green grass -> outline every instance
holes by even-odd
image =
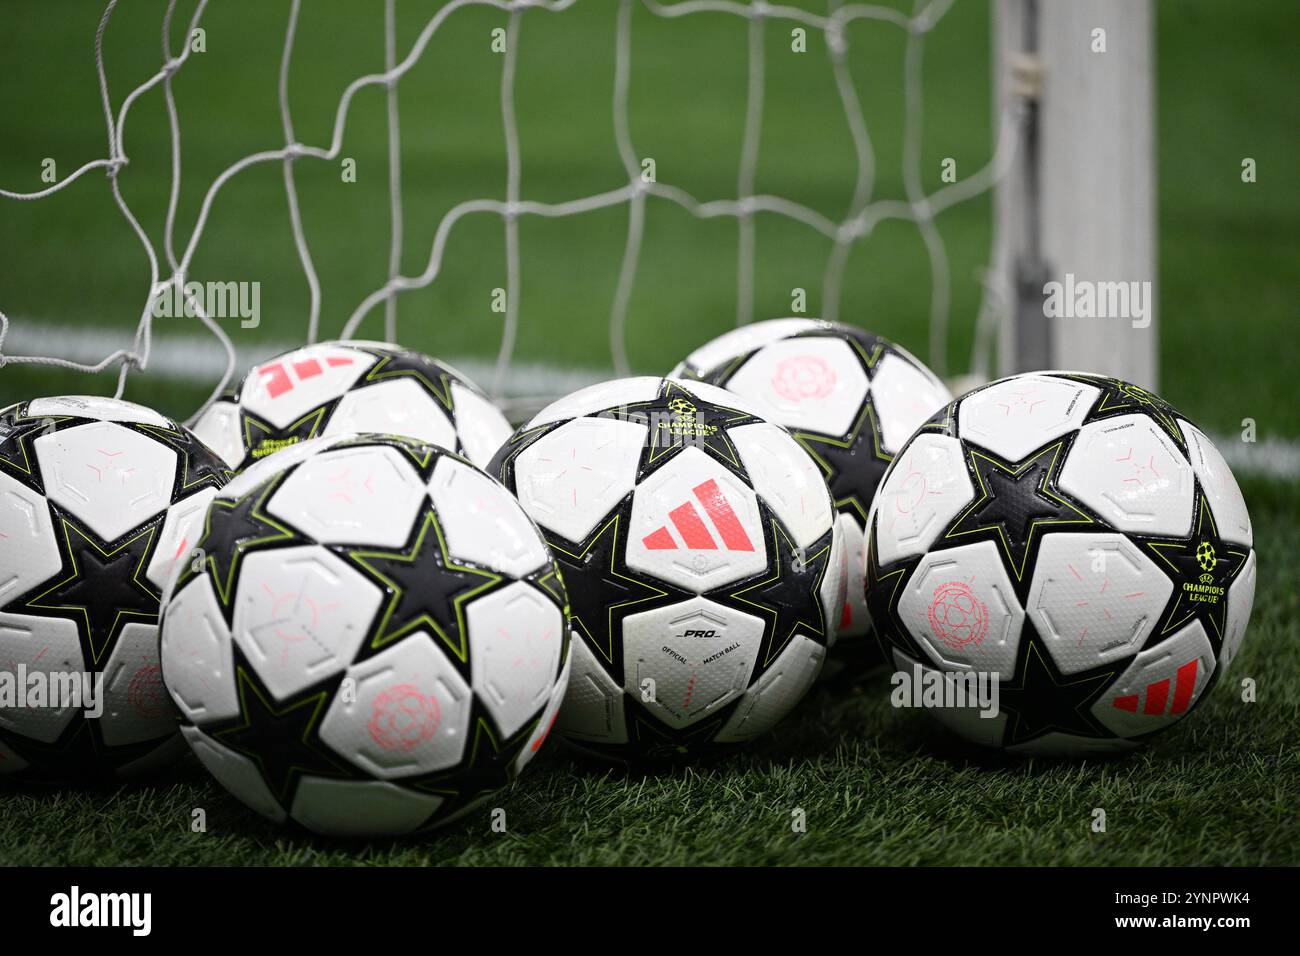
[[[255,816],[190,762],[169,782],[103,791],[29,791],[0,793],[0,864],[158,864],[742,865],[891,864],[1300,865],[1300,755],[1295,744],[1300,726],[1300,603],[1293,588],[1300,566],[1294,546],[1300,527],[1289,486],[1247,483],[1260,561],[1256,609],[1249,633],[1231,672],[1192,715],[1142,752],[1106,761],[1019,761],[975,751],[942,732],[923,713],[891,709],[884,673],[821,685],[772,735],[724,760],[647,776],[573,760],[553,743],[493,805],[506,809],[506,832],[492,832],[487,808],[441,832],[399,842],[336,842],[289,833]],[[1257,702],[1241,702],[1240,681],[1249,676],[1257,682]],[[190,832],[193,809],[206,810],[207,832]],[[792,832],[792,810],[806,811],[807,832]],[[1106,810],[1106,833],[1091,832],[1095,808]]]

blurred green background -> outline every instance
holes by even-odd
[[[1050,765],[977,759],[937,737],[921,715],[888,708],[882,675],[820,689],[770,737],[727,762],[651,779],[585,769],[551,747],[509,795],[510,834],[486,839],[479,818],[434,839],[348,847],[287,836],[259,822],[192,765],[180,781],[107,793],[8,794],[0,802],[0,861],[14,863],[867,863],[1294,864],[1300,845],[1295,744],[1300,682],[1296,469],[1284,456],[1281,482],[1237,466],[1256,527],[1261,576],[1250,635],[1234,674],[1259,677],[1260,703],[1244,707],[1226,685],[1189,726],[1125,762]],[[1300,439],[1300,351],[1294,332],[1300,203],[1295,173],[1300,6],[1293,0],[1160,0],[1158,10],[1159,273],[1162,392],[1196,421],[1225,436],[1255,418],[1260,441]],[[128,346],[148,290],[146,258],[97,170],[47,200],[0,203],[0,308],[14,321],[7,351],[70,356]],[[499,85],[502,59],[489,44],[505,13],[477,8],[456,11],[400,86],[405,274],[422,271],[440,218],[460,201],[505,197],[506,165]],[[639,154],[655,158],[658,178],[707,199],[736,197],[746,84],[746,23],[718,13],[664,21],[636,5],[632,26],[631,134]],[[582,0],[567,13],[523,13],[516,92],[524,198],[557,202],[622,186],[611,108],[617,3]],[[60,177],[107,152],[92,53],[101,0],[0,0],[0,187],[37,191],[43,159],[54,158]],[[206,52],[194,54],[174,80],[184,147],[177,241],[185,244],[207,186],[242,155],[283,145],[276,86],[288,1],[221,0],[205,13]],[[534,366],[561,383],[611,374],[607,324],[625,241],[626,206],[561,220],[523,219],[518,391]],[[735,320],[737,224],[728,218],[702,222],[670,203],[652,198],[627,329],[635,370],[659,373]],[[343,183],[338,164],[304,160],[296,166],[305,226],[323,289],[322,334],[330,337],[387,274],[389,227],[385,91],[369,87],[352,104],[342,154],[357,161],[357,182]],[[822,39],[810,30],[806,55],[790,52],[789,24],[766,24],[766,105],[756,187],[841,219],[853,193],[854,153]],[[246,170],[219,194],[190,277],[261,283],[261,328],[222,323],[249,356],[305,338],[309,295],[292,239],[280,164]],[[992,151],[989,3],[959,0],[925,42],[924,188],[938,189],[941,158],[954,157],[960,177],[977,171]],[[455,227],[438,280],[399,299],[400,340],[456,362],[494,359],[503,329],[491,291],[506,284],[503,223],[480,214]],[[325,145],[346,83],[383,67],[383,3],[313,0],[301,17],[289,89],[299,140]],[[851,253],[840,314],[926,355],[930,265],[915,226],[887,221]],[[877,152],[876,197],[902,197],[903,31],[891,24],[856,22],[849,31],[853,77]],[[126,395],[186,418],[208,394],[221,350],[194,319],[157,320],[154,369],[132,376]],[[757,218],[756,318],[789,314],[791,288],[805,288],[816,315],[829,241],[799,224],[766,214]],[[938,221],[953,275],[949,368],[966,369],[990,244],[991,202],[987,195],[945,212]],[[122,191],[160,250],[171,165],[163,96],[157,90],[139,100],[128,120]],[[164,0],[122,0],[104,39],[113,106],[158,69]],[[12,365],[0,370],[0,405],[39,394],[113,391],[115,378]],[[404,54],[439,3],[398,0],[399,48]],[[1103,840],[1088,831],[1089,807],[1113,808],[1115,827]],[[212,808],[212,835],[189,832],[194,806]],[[808,809],[810,833],[789,833],[789,806]],[[195,0],[182,0],[172,34],[178,50]],[[372,311],[361,335],[381,337],[383,308]],[[1242,158],[1256,159],[1258,182],[1241,182]]]
[[[1300,437],[1300,407],[1290,390],[1300,371],[1294,335],[1300,194],[1294,174],[1299,7],[1291,0],[1230,4],[1208,0],[1158,2],[1158,149],[1162,383],[1166,396],[1204,426],[1224,433],[1253,416],[1263,437]],[[147,290],[147,261],[97,169],[50,199],[0,203],[0,307],[15,324],[7,351],[62,355],[127,346]],[[503,11],[469,7],[451,15],[400,87],[405,274],[423,270],[438,221],[455,204],[474,197],[505,198],[506,165],[499,85],[503,57],[491,49],[491,32],[508,20]],[[636,5],[632,26],[631,136],[639,154],[655,158],[658,178],[708,200],[736,196],[746,85],[746,23],[716,12],[665,20]],[[617,3],[583,0],[566,13],[525,12],[518,47],[517,108],[524,198],[555,202],[619,187],[625,180],[615,147],[612,108]],[[41,162],[53,158],[60,178],[107,151],[92,55],[100,0],[4,0],[0,36],[0,185],[11,190],[41,190]],[[288,2],[224,0],[204,14],[206,51],[193,54],[175,79],[184,162],[176,244],[188,239],[204,192],[222,170],[247,153],[283,145],[276,87]],[[519,361],[596,377],[612,373],[607,322],[624,245],[627,208],[622,206],[565,219],[523,218]],[[737,223],[732,219],[698,220],[668,201],[652,199],[628,323],[629,350],[635,371],[664,371],[698,343],[732,326],[735,317]],[[356,160],[357,181],[344,183],[337,162],[303,160],[296,165],[306,231],[323,287],[322,334],[334,336],[359,302],[386,279],[389,229],[385,92],[372,86],[358,94],[348,119],[342,155]],[[853,186],[854,152],[820,33],[810,29],[807,54],[791,53],[789,23],[768,23],[764,121],[756,189],[799,201],[838,221],[846,213]],[[279,162],[241,172],[219,195],[190,272],[193,279],[261,282],[261,328],[224,321],[239,349],[254,355],[306,337],[308,291],[292,240]],[[960,178],[982,167],[992,148],[989,3],[959,0],[926,41],[923,167],[927,192],[939,188],[940,159],[954,157]],[[482,213],[456,225],[437,281],[398,300],[400,341],[455,361],[495,358],[504,320],[491,306],[493,289],[506,286],[503,224]],[[307,3],[299,25],[289,91],[299,140],[327,144],[339,96],[351,78],[383,69],[382,3]],[[930,283],[925,249],[913,224],[887,221],[851,252],[841,315],[926,355]],[[848,31],[853,77],[876,148],[876,197],[902,197],[903,31],[892,24],[857,20]],[[782,217],[757,217],[756,318],[789,314],[792,288],[807,289],[809,314],[818,314],[828,239]],[[133,377],[126,394],[185,418],[207,394],[220,350],[193,318],[157,320],[158,369]],[[945,212],[938,223],[952,263],[952,325],[947,358],[951,372],[965,371],[981,292],[976,276],[990,255],[991,202],[986,195]],[[123,193],[161,251],[171,155],[161,88],[138,100],[127,123]],[[113,106],[160,67],[163,0],[120,3],[105,34],[106,69]],[[11,366],[0,371],[0,403],[55,391],[112,392],[114,380]],[[398,2],[399,59],[441,3]],[[180,50],[194,0],[182,0],[172,27],[173,49]],[[1258,162],[1258,183],[1242,184],[1239,164],[1248,155]],[[361,333],[382,338],[382,307],[372,312]],[[798,5],[824,13],[826,0],[802,0]]]

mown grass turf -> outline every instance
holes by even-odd
[[[574,759],[551,744],[509,791],[491,802],[506,810],[506,832],[492,832],[488,808],[442,832],[398,842],[337,842],[292,834],[264,822],[188,762],[167,781],[100,791],[0,791],[0,863],[49,864],[291,865],[296,864],[667,865],[967,864],[1220,865],[1300,864],[1300,646],[1296,500],[1291,486],[1247,483],[1259,557],[1258,592],[1250,632],[1233,669],[1191,717],[1143,751],[1107,761],[1020,761],[971,749],[939,731],[924,714],[890,708],[886,674],[822,685],[773,735],[727,759],[659,774],[633,774]],[[1241,701],[1241,681],[1248,676],[1258,685],[1255,704]],[[206,810],[207,832],[190,832],[193,809]],[[1096,808],[1106,812],[1106,832],[1091,830]],[[806,813],[806,833],[791,829],[796,808]]]
[[[1084,764],[1002,761],[963,748],[916,712],[891,710],[883,673],[820,688],[768,738],[726,760],[657,776],[632,776],[577,762],[552,745],[498,804],[507,810],[507,832],[492,833],[486,811],[442,833],[400,843],[346,844],[285,834],[246,810],[192,763],[155,784],[92,792],[0,791],[0,863],[290,864],[295,863],[625,864],[824,863],[1300,863],[1300,646],[1297,635],[1300,519],[1296,485],[1244,481],[1261,556],[1254,624],[1231,674],[1185,724],[1130,758]],[[1202,426],[1225,433],[1254,417],[1262,436],[1300,437],[1300,355],[1293,334],[1300,189],[1293,174],[1296,4],[1168,0],[1157,5],[1162,392]],[[486,44],[504,14],[474,9],[455,16],[402,88],[407,273],[422,269],[438,217],[465,198],[504,195],[505,167],[497,86],[500,62]],[[634,24],[633,138],[661,177],[707,198],[733,196],[743,119],[745,24],[727,16],[662,22],[638,9]],[[144,259],[96,172],[50,201],[0,204],[0,308],[16,318],[116,330],[127,343],[145,290]],[[524,14],[518,108],[525,196],[554,201],[619,185],[610,111],[615,3],[585,1],[565,15]],[[101,0],[10,0],[0,30],[0,185],[36,190],[41,159],[55,157],[61,176],[105,150],[90,49]],[[282,142],[274,90],[286,5],[246,0],[208,7],[208,53],[194,57],[176,81],[185,143],[182,236],[212,178],[240,155]],[[520,358],[583,367],[608,363],[605,325],[623,244],[625,209],[559,222],[524,221]],[[673,207],[652,202],[628,327],[636,369],[657,372],[733,321],[736,228],[730,221],[699,223]],[[324,285],[327,335],[386,274],[388,220],[382,94],[360,94],[343,151],[358,160],[358,183],[342,185],[336,168],[304,161],[298,169],[308,233]],[[852,151],[819,38],[795,58],[782,31],[768,27],[769,81],[758,186],[841,216],[852,190]],[[232,331],[241,343],[302,338],[307,294],[289,232],[278,166],[241,175],[220,198],[194,266],[195,277],[262,281],[263,328]],[[934,189],[945,156],[966,176],[989,154],[987,4],[963,0],[926,42],[926,188]],[[504,284],[501,223],[481,217],[458,226],[437,283],[399,300],[403,341],[441,355],[494,355],[501,322],[489,309],[491,289]],[[299,138],[323,143],[343,84],[383,62],[379,11],[342,3],[307,5],[291,85]],[[930,278],[914,228],[883,224],[850,261],[845,315],[924,354]],[[902,34],[887,25],[859,23],[851,29],[854,75],[878,149],[878,196],[900,196]],[[756,315],[787,313],[791,287],[806,287],[816,313],[826,244],[794,226],[761,216]],[[982,199],[946,212],[938,223],[952,259],[954,328],[948,358],[955,369],[965,363],[979,291],[973,273],[988,257],[988,202]],[[161,236],[168,158],[161,98],[152,94],[131,115],[123,189],[157,243]],[[155,69],[163,0],[120,3],[105,41],[114,103]],[[111,391],[110,380],[11,366],[0,371],[0,405],[37,394]],[[135,377],[127,395],[184,418],[211,384]],[[428,16],[421,4],[398,3],[403,50]],[[1258,681],[1258,703],[1241,703],[1238,684],[1247,675]],[[1241,183],[1240,161],[1255,158],[1259,182]],[[207,833],[189,831],[193,808],[207,810]],[[1091,832],[1094,808],[1107,811],[1107,832]],[[806,811],[807,832],[791,832],[794,809]],[[194,331],[160,321],[158,336]]]

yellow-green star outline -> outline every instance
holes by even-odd
[[[985,525],[957,532],[950,530],[960,524],[982,504],[991,498],[982,476],[973,459],[979,457],[999,470],[1014,477],[1020,475],[1032,464],[1040,459],[1047,449],[1043,449],[1018,463],[1018,467],[1011,466],[992,456],[971,448],[968,455],[981,495],[967,506],[951,524],[943,536],[947,540],[995,529],[1008,567],[1010,566],[1018,581],[1022,580],[1032,543],[1041,526],[1056,525],[1095,524],[1094,520],[1070,502],[1050,489],[1060,458],[1063,440],[1051,445],[1052,457],[1038,491],[1077,514],[1079,518],[1035,518],[1030,524],[1023,556],[1018,563],[1014,561],[1004,528],[997,524]]]
[[[481,568],[460,564],[450,555],[442,528],[432,507],[426,508],[419,532],[409,552],[371,549],[348,551],[348,557],[356,563],[362,565],[371,576],[385,583],[392,592],[370,645],[370,650],[377,650],[426,625],[438,636],[446,647],[464,664],[469,662],[468,635],[464,613],[464,604],[504,580],[503,576]],[[431,526],[436,535],[444,565],[455,571],[477,575],[488,579],[484,583],[456,594],[452,600],[456,616],[459,641],[454,641],[428,613],[424,613],[392,633],[387,633],[388,624],[402,596],[402,589],[368,562],[366,558],[381,558],[395,561],[414,562],[423,549],[423,543]]]
[[[1203,532],[1204,523],[1208,520],[1213,538],[1223,541],[1217,530],[1217,523],[1209,506],[1208,499],[1201,494],[1197,524],[1190,538],[1193,543],[1206,537]],[[1146,541],[1145,546],[1174,572],[1176,583],[1182,576],[1182,572],[1166,556],[1165,551],[1186,550],[1190,545],[1186,543]],[[1177,629],[1199,613],[1195,610],[1187,611],[1175,621],[1178,609],[1183,606],[1184,592],[1176,586],[1177,594],[1174,605],[1159,633],[1163,636]],[[1247,551],[1237,551],[1225,540],[1226,552],[1238,559],[1235,569],[1225,582],[1223,600],[1227,601],[1229,587],[1243,568],[1249,555]],[[1212,614],[1206,613],[1220,641],[1225,638]]]
[[[779,619],[779,614],[767,605],[750,600],[741,595],[782,579],[782,563],[778,554],[774,554],[774,573],[765,579],[730,593],[730,597],[759,610],[771,621],[773,617]],[[778,645],[774,621],[772,622],[772,637],[762,665],[765,669],[788,644],[798,629],[798,621]],[[824,637],[826,633],[825,615],[819,592],[829,565],[829,559],[823,565],[817,579],[810,592],[814,597],[814,602],[821,625],[816,632]],[[776,545],[776,535],[780,535],[793,553],[798,550],[778,520],[774,517],[769,520],[774,532],[773,544]],[[831,545],[829,541],[824,547],[806,559],[805,563],[814,560],[830,550]]]
[[[151,425],[146,423],[139,423],[140,428],[156,436],[175,448],[177,447],[174,443],[176,440],[185,441],[187,436],[181,431],[172,429],[167,427]],[[200,483],[205,479],[195,479],[191,481],[189,475],[189,455],[181,453],[178,447],[177,456],[180,465],[184,470],[181,479],[181,492],[185,491]],[[228,468],[223,467],[217,472],[228,480],[234,475]],[[218,456],[212,451],[212,456],[220,461]],[[198,439],[189,439],[198,444]]]
[[[544,707],[537,715],[527,721],[524,726],[511,737],[500,739],[485,717],[480,714],[476,717],[472,743],[456,765],[444,772],[446,779],[451,780],[461,773],[472,770],[477,763],[485,739],[494,754],[499,755],[513,747],[519,747],[520,753],[538,727],[545,711]],[[462,795],[464,789],[439,786],[443,781],[443,774],[439,774],[437,779],[409,784],[413,789],[432,794],[444,796],[450,801]],[[513,769],[509,767],[507,774],[510,781],[515,777]],[[496,791],[484,791],[476,797],[487,796]],[[436,817],[442,817],[440,806]]]
[[[642,579],[623,574],[615,567],[619,546],[621,513],[616,513],[593,535],[589,537],[586,545],[580,552],[574,553],[553,539],[547,540],[552,549],[568,556],[579,563],[602,538],[610,525],[614,525],[614,538],[610,552],[610,575],[631,582],[639,588],[652,590],[656,593],[610,605],[606,609],[607,618],[605,632],[608,638],[608,647],[598,644],[585,621],[577,614],[571,614],[571,624],[581,630],[590,645],[610,664],[614,664],[613,649],[613,615],[616,610],[664,597],[669,593]]]
[[[1083,373],[1072,373],[1067,379],[1102,388],[1102,395],[1096,406],[1091,410],[1090,415],[1138,408],[1154,419],[1182,450],[1186,451],[1186,440],[1174,417],[1170,413],[1172,409],[1160,397],[1141,387],[1113,377]],[[1104,387],[1098,385],[1099,381]]]
[[[671,381],[666,381],[667,386],[662,394],[651,400],[626,406],[630,410],[642,410],[671,400],[674,391],[679,392],[691,402],[705,401],[717,408],[734,414],[719,425],[716,433],[709,435],[707,439],[720,439],[726,450],[725,454],[705,441],[703,437],[697,440],[685,440],[678,444],[661,445],[651,439],[649,446],[649,455],[645,464],[652,465],[668,454],[677,453],[685,447],[697,447],[706,452],[722,457],[736,469],[742,468],[739,455],[728,433],[731,425],[746,419],[762,420],[755,416],[730,406],[720,404],[698,397],[685,388]]]
[[[316,438],[323,423],[326,407],[322,405],[317,407],[282,429],[277,429],[268,422],[264,424],[260,418],[248,414],[244,414],[244,444],[246,456],[250,462],[260,460],[252,456],[255,446],[252,432],[254,428],[265,437],[273,437],[277,432],[286,433],[295,431],[305,423],[314,418],[316,419],[304,441]]]
[[[451,375],[438,365],[438,383],[431,381],[427,375],[416,369],[399,369],[386,372],[382,370],[392,362],[395,356],[380,353],[377,363],[363,376],[366,383],[372,383],[390,379],[411,378],[419,380],[434,398],[444,407],[448,414],[454,414],[454,402],[451,392]]]
[[[146,577],[147,566],[153,554],[155,543],[153,539],[157,532],[157,524],[151,523],[111,550],[102,549],[96,540],[70,522],[67,518],[60,518],[67,553],[71,567],[71,573],[25,603],[25,607],[44,610],[53,610],[79,613],[85,625],[85,632],[93,663],[97,665],[113,642],[112,637],[125,615],[147,622],[157,622],[157,612],[152,614],[126,609],[118,609],[112,625],[108,631],[109,637],[102,648],[95,647],[91,636],[92,632],[89,612],[86,608],[73,605],[51,605],[38,603],[42,598],[63,586],[79,578],[80,572],[77,553],[72,546],[70,531],[74,532],[104,557],[112,557],[143,537],[149,537],[150,541],[143,550],[132,576],[132,581],[157,598],[159,594]]]
[[[899,601],[899,592],[908,571],[908,566],[904,564],[885,574],[880,574],[881,567],[879,561],[875,527],[873,524],[868,535],[868,553],[866,562],[864,587],[868,591],[873,590],[873,581],[883,588],[890,579],[895,579],[889,593],[887,606],[890,611],[890,620],[884,623],[888,625],[888,633],[881,633],[883,625],[872,618],[871,623],[883,647],[886,641],[892,646],[896,646],[901,642],[892,638],[895,636],[914,641],[909,631],[894,618],[894,611]],[[900,649],[913,653],[915,649],[904,644]]]
[[[209,734],[231,750],[240,753],[256,763],[260,779],[270,785],[261,753],[221,739],[226,735],[253,729],[247,715],[246,694],[250,690],[256,695],[267,711],[277,717],[308,706],[314,708],[311,717],[305,728],[300,742],[304,747],[319,753],[340,769],[339,777],[345,779],[352,778],[352,772],[332,753],[312,745],[309,739],[311,732],[318,724],[331,696],[331,691],[323,690],[279,709],[275,705],[275,701],[262,694],[242,664],[236,665],[235,674],[239,697],[239,711],[242,725],[227,727]],[[300,775],[317,771],[313,768],[292,765],[290,769]],[[275,794],[278,803],[283,804],[289,795],[284,793]],[[286,787],[292,788],[293,777],[291,773],[285,783]]]
[[[280,522],[263,509],[272,492],[277,490],[287,472],[283,472],[260,485],[255,487],[238,499],[215,497],[205,512],[204,536],[195,544],[196,550],[204,551],[204,562],[219,599],[223,605],[229,606],[237,567],[241,564],[247,549],[279,540],[291,540],[298,536],[292,528]],[[279,533],[238,541],[230,558],[230,564],[223,581],[217,570],[214,556],[203,548],[211,533],[211,517],[217,508],[232,510],[255,495],[261,496],[253,505],[252,516],[262,523],[276,529]],[[187,582],[189,578],[184,576],[183,581]]]
[[[1010,690],[1023,691],[1028,681],[1030,653],[1037,658],[1039,669],[1050,676],[1055,687],[1067,687],[1090,683],[1097,684],[1099,689],[1085,701],[1087,709],[1081,712],[1076,705],[1074,712],[1080,714],[1083,723],[1088,724],[1095,730],[1100,721],[1092,712],[1092,707],[1112,686],[1120,668],[1114,667],[1100,675],[1094,669],[1074,674],[1059,673],[1063,680],[1058,680],[1054,672],[1055,662],[1044,656],[1037,640],[1028,640],[1024,660],[1017,684],[1012,685],[1010,680],[1001,680]],[[1022,712],[1013,705],[1007,709],[1013,720],[1007,721],[1003,739],[1013,744],[1027,743],[1040,738],[1051,732],[1066,733],[1082,736],[1077,729],[1069,729],[1049,724],[1046,731],[1018,739],[1015,731],[1022,717]],[[1108,739],[1094,733],[1089,739]],[[1027,636],[1022,630],[1021,640],[1026,640]]]
[[[451,458],[462,463],[473,465],[466,458],[450,449],[441,448],[429,442],[422,441],[403,435],[391,433],[378,433],[380,437],[388,441],[390,447],[395,447],[406,454],[414,462],[422,474],[434,456],[439,455]],[[348,448],[365,447],[380,447],[371,435],[355,435],[343,439],[329,447],[331,451]]]
[[[833,474],[833,469],[812,446],[811,442],[831,445],[846,450],[851,447],[865,422],[870,421],[874,455],[888,465],[894,458],[882,449],[880,431],[875,415],[873,401],[867,400],[863,404],[857,420],[845,438],[839,439],[824,434],[802,431],[792,432],[793,436],[818,465],[828,483]],[[846,506],[851,506],[865,525],[868,516],[870,502],[865,508],[855,493],[834,501],[837,511],[843,511]]]
[[[30,478],[35,478],[31,460],[25,439],[28,432],[21,437],[17,444],[22,453],[24,465],[20,466],[0,457],[0,465],[13,467]],[[20,416],[15,414],[15,422],[45,422],[47,427],[52,427],[64,422],[73,420],[76,416],[30,416],[24,413]],[[16,409],[24,403],[19,402],[11,405],[0,411],[0,416]]]

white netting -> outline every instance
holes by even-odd
[[[929,259],[931,279],[929,358],[937,373],[946,374],[950,279],[947,252],[934,218],[953,205],[988,191],[1009,168],[1016,141],[1017,101],[1001,105],[994,156],[976,174],[926,195],[922,183],[921,150],[923,107],[921,70],[924,41],[955,0],[919,0],[911,17],[889,7],[829,1],[826,15],[757,0],[684,0],[674,3],[639,0],[656,17],[679,19],[702,13],[728,14],[748,20],[748,87],[736,198],[703,201],[671,184],[643,180],[641,160],[630,135],[628,96],[632,66],[631,25],[635,0],[618,0],[613,113],[617,152],[629,181],[617,189],[551,204],[523,199],[520,194],[521,155],[515,112],[516,59],[524,11],[559,13],[577,5],[578,0],[451,0],[431,16],[404,58],[397,60],[395,0],[385,0],[385,71],[358,77],[347,86],[338,104],[329,145],[315,146],[297,142],[289,100],[289,73],[302,0],[291,0],[279,72],[279,102],[285,145],[248,154],[221,172],[206,191],[194,226],[183,246],[176,245],[176,217],[181,181],[181,135],[171,80],[190,57],[190,45],[174,56],[169,38],[177,0],[169,0],[162,26],[162,65],[155,74],[128,94],[114,114],[103,58],[103,38],[118,0],[109,0],[95,34],[95,59],[108,142],[108,157],[89,161],[54,186],[29,194],[0,189],[0,197],[33,201],[67,188],[91,170],[104,169],[114,200],[140,242],[149,264],[150,284],[132,342],[93,363],[3,352],[10,319],[0,310],[0,364],[40,364],[97,373],[117,367],[119,396],[132,369],[147,370],[153,346],[151,304],[161,278],[160,254],[123,197],[118,179],[129,162],[124,146],[126,121],[135,102],[160,85],[169,118],[172,158],[170,194],[161,249],[173,283],[183,295],[190,268],[217,196],[232,178],[254,165],[281,162],[293,237],[311,297],[305,339],[314,342],[320,337],[320,284],[301,217],[294,168],[300,159],[334,160],[340,156],[351,104],[357,92],[368,86],[386,86],[391,234],[387,281],[358,304],[337,337],[351,338],[371,313],[383,305],[386,338],[397,341],[396,295],[428,286],[438,277],[452,229],[465,217],[486,212],[504,221],[506,265],[505,323],[490,391],[499,400],[505,391],[515,349],[520,313],[520,246],[517,222],[521,216],[566,217],[626,204],[628,208],[626,243],[610,312],[609,340],[613,366],[620,375],[630,373],[625,334],[629,302],[637,274],[648,197],[673,202],[697,218],[733,217],[738,225],[737,325],[754,320],[755,217],[763,212],[799,222],[833,242],[822,279],[823,317],[833,319],[839,314],[842,282],[851,247],[887,219],[905,220],[916,224]],[[439,222],[424,271],[414,276],[400,274],[403,222],[397,83],[415,66],[439,28],[460,9],[477,6],[508,12],[501,84],[501,108],[507,155],[506,199],[473,199],[456,204]],[[776,20],[822,32],[856,156],[856,176],[844,219],[835,221],[809,207],[777,195],[755,193],[765,82],[764,24]],[[904,199],[874,198],[875,158],[869,130],[849,69],[847,27],[862,18],[891,25],[905,32],[903,162]],[[224,390],[237,371],[234,346],[225,331],[191,296],[187,302],[223,347],[228,361],[212,397]],[[986,282],[986,298],[978,319],[971,371],[982,375],[996,318]],[[198,0],[186,36],[200,26],[208,0]]]

